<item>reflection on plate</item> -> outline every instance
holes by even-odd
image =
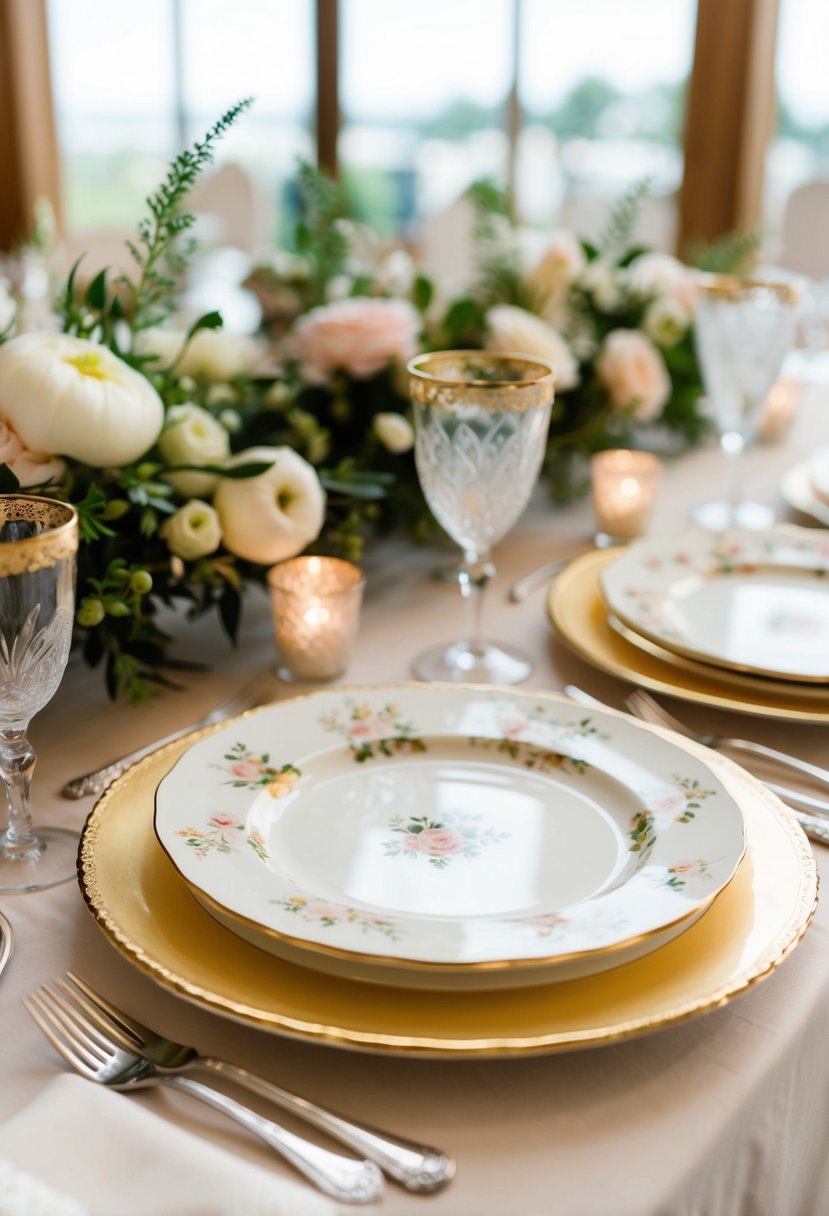
[[[631,645],[669,665],[704,679],[713,677],[720,683],[745,690],[750,694],[773,697],[782,694],[826,704],[829,699],[829,689],[822,684],[792,683],[778,679],[769,679],[723,668],[715,668],[683,655],[675,653],[646,638],[627,626],[611,613],[607,613],[607,621],[612,630]]]
[[[689,753],[705,760],[736,795],[746,822],[749,850],[734,879],[699,922],[655,954],[599,975],[563,983],[487,993],[440,993],[361,984],[316,973],[265,954],[219,925],[193,898],[158,844],[152,825],[154,790],[194,736],[145,758],[114,783],[89,816],[81,846],[79,875],[82,892],[99,926],[120,953],[159,983],[199,1006],[249,1024],[306,1040],[371,1051],[456,1058],[545,1052],[606,1043],[669,1026],[718,1007],[770,974],[794,947],[809,923],[816,900],[816,869],[811,850],[796,823],[767,790],[728,761],[689,745]]]
[[[601,587],[609,609],[636,632],[677,653],[718,666],[778,678],[808,682],[829,682],[829,533],[783,525],[760,532],[732,529],[718,534],[694,528],[676,536],[643,538],[626,547],[619,558],[602,572]]]
[[[829,526],[829,506],[816,497],[811,487],[808,462],[804,462],[794,467],[787,472],[781,484],[781,491],[784,498],[791,506],[809,516],[825,526]]]
[[[155,830],[172,863],[208,910],[255,944],[306,966],[368,981],[440,988],[496,987],[548,982],[602,970],[658,947],[698,916],[731,879],[745,849],[740,808],[707,764],[646,726],[600,710],[585,713],[557,695],[490,688],[416,685],[319,692],[263,708],[192,745],[158,787]]]
[[[757,692],[731,686],[712,673],[710,677],[684,670],[650,655],[630,643],[613,631],[608,623],[606,606],[601,594],[600,575],[605,566],[616,560],[617,554],[611,550],[600,550],[586,554],[572,562],[558,577],[549,590],[547,605],[551,621],[558,636],[587,662],[613,675],[653,691],[693,702],[765,717],[798,721],[829,722],[829,691],[822,705],[810,695],[768,694],[759,688]]]

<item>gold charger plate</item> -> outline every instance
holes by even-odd
[[[487,993],[451,994],[381,987],[328,977],[267,955],[218,924],[195,900],[161,849],[152,828],[155,787],[186,747],[208,732],[200,731],[147,757],[116,782],[95,806],[83,831],[78,874],[83,895],[100,928],[120,952],[153,979],[201,1007],[251,1025],[306,1040],[371,1051],[449,1058],[493,1057],[556,1051],[602,1044],[669,1026],[719,1007],[769,974],[795,946],[808,926],[817,900],[816,866],[808,843],[793,819],[766,789],[730,762],[688,743],[688,750],[716,768],[739,801],[745,818],[749,849],[735,877],[702,918],[673,942],[647,957],[593,977],[535,987]]]
[[[613,550],[598,550],[577,558],[555,579],[548,593],[547,605],[549,617],[558,636],[573,650],[590,664],[615,676],[650,690],[693,702],[765,717],[808,722],[829,722],[829,695],[821,702],[811,689],[806,695],[784,694],[766,690],[767,681],[755,692],[711,675],[696,673],[650,654],[625,639],[611,627],[601,592],[600,576],[605,567],[619,556]]]

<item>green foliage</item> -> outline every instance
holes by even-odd
[[[598,244],[598,253],[606,260],[622,264],[626,253],[628,262],[639,252],[631,250],[633,236],[640,213],[642,204],[650,189],[651,179],[646,177],[633,183],[615,203]]]
[[[702,272],[743,275],[749,274],[755,265],[759,251],[761,240],[759,232],[746,232],[735,231],[726,234],[714,242],[707,244],[702,243],[692,247],[689,253],[689,262]]]
[[[308,259],[312,269],[311,290],[309,302],[311,306],[324,302],[327,283],[343,271],[350,249],[350,242],[344,197],[338,185],[307,162],[300,162],[297,179],[300,198],[300,216],[294,236],[295,251]]]

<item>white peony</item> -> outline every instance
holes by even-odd
[[[29,333],[13,338],[0,347],[0,416],[9,422],[27,449],[68,456],[95,467],[118,467],[136,461],[155,443],[163,423],[163,402],[149,381],[106,348],[83,339],[63,334]]]
[[[296,555],[320,534],[325,515],[325,494],[313,466],[292,449],[285,447],[255,447],[233,455],[228,465],[271,461],[268,471],[254,477],[236,479],[222,478],[214,496],[214,504],[220,516],[226,548],[238,556],[259,564],[270,565]]]
[[[498,305],[488,311],[485,318],[486,328],[486,345],[488,349],[520,354],[543,359],[552,364],[555,375],[556,390],[564,392],[578,384],[579,376],[577,361],[561,334],[535,314],[513,305]]]
[[[379,440],[388,451],[394,454],[402,454],[412,449],[415,439],[414,430],[409,420],[399,413],[395,412],[381,412],[374,417],[374,429]]]
[[[596,362],[596,370],[600,380],[608,390],[611,407],[621,411],[629,411],[635,421],[643,423],[651,421],[658,415],[669,399],[671,390],[671,380],[661,354],[645,335],[637,330],[616,329],[610,332],[605,339]]]
[[[259,345],[249,336],[230,333],[222,328],[199,330],[181,354],[187,332],[170,327],[156,327],[143,332],[136,341],[137,353],[158,355],[157,362],[151,365],[152,369],[164,369],[175,363],[175,372],[201,382],[225,384],[235,377],[249,373],[259,357]]]
[[[227,429],[206,410],[192,402],[171,407],[167,414],[166,424],[159,441],[159,448],[166,466],[190,464],[223,464],[230,454],[230,443]],[[185,471],[166,473],[167,479],[181,495],[189,497],[199,497],[211,494],[218,481],[217,474]]]
[[[221,522],[217,511],[207,503],[197,499],[193,499],[184,505],[161,526],[160,534],[166,541],[169,549],[175,556],[192,561],[215,552],[222,540]]]
[[[685,310],[669,297],[659,297],[648,304],[643,321],[643,328],[648,337],[660,347],[669,347],[677,343],[688,329],[690,318]]]
[[[641,297],[664,297],[684,314],[686,327],[691,321],[697,297],[697,281],[695,273],[677,259],[665,253],[650,252],[639,256],[630,263],[627,271],[629,288]]]

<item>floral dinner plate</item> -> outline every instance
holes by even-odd
[[[656,948],[692,923],[731,879],[745,850],[742,815],[728,788],[703,760],[644,725],[601,711],[585,712],[556,695],[487,688],[419,685],[326,691],[265,707],[200,740],[185,752],[157,790],[155,826],[159,841],[196,897],[227,927],[280,957],[351,978],[417,987],[496,987],[547,982],[602,970]]]
[[[829,682],[829,532],[783,525],[759,533],[736,529],[717,534],[694,528],[678,536],[645,538],[632,544],[602,572],[601,585],[608,608],[628,626],[665,648],[716,666],[799,682]]]

